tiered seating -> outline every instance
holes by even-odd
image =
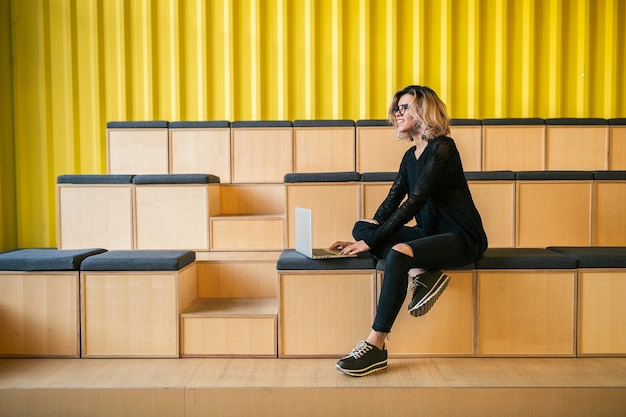
[[[146,250],[171,249],[195,251],[195,278],[195,296],[180,305],[180,335],[173,336],[179,350],[163,349],[155,354],[190,356],[335,356],[346,352],[354,342],[357,327],[367,329],[372,319],[369,312],[359,316],[363,322],[343,330],[340,345],[322,346],[306,339],[317,332],[303,333],[297,324],[303,321],[320,327],[307,300],[338,295],[350,286],[356,298],[372,299],[374,304],[360,306],[372,312],[382,273],[373,266],[348,274],[324,268],[318,271],[300,266],[275,270],[294,245],[292,212],[297,205],[313,209],[314,245],[319,246],[350,239],[353,222],[362,217],[371,217],[393,181],[401,156],[411,144],[395,141],[394,130],[386,120],[299,120],[291,121],[183,122],[109,122],[107,132],[107,176],[60,176],[58,182],[59,248],[101,247],[111,250]],[[624,120],[572,119],[518,119],[464,120],[452,120],[452,134],[462,155],[469,184],[485,224],[492,248],[510,248],[514,253],[498,253],[496,259],[518,259],[529,246],[626,246],[622,209],[626,180],[619,170],[624,139]],[[528,355],[577,355],[579,348],[574,329],[577,300],[568,298],[576,294],[578,269],[557,267],[559,256],[550,255],[551,267],[532,267],[534,260],[522,268],[483,268],[479,265],[448,272],[453,278],[447,293],[425,321],[400,317],[389,347],[398,356],[441,355],[469,356]],[[540,288],[544,297],[536,300],[529,323],[538,323],[552,312],[563,322],[527,331],[538,340],[550,333],[559,335],[559,341],[545,340],[533,348],[501,326],[521,324],[515,314],[497,316],[484,313],[501,308],[492,299],[514,304],[530,283]],[[588,136],[589,158],[559,156],[572,136],[572,144]],[[558,311],[536,309],[557,293],[565,298]],[[134,355],[132,349],[120,345],[105,353],[86,350],[85,355]],[[329,311],[346,317],[345,307],[329,304]],[[359,287],[361,280],[373,283]],[[356,285],[368,294],[353,290]],[[618,343],[617,352],[626,352]]]

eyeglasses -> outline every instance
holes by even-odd
[[[397,113],[401,116],[405,114],[409,107],[409,104],[403,104],[398,106],[397,106],[392,109],[394,114]]]

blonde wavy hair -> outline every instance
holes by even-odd
[[[412,132],[397,132],[398,139],[411,141],[415,140],[410,133],[417,133],[417,135],[428,141],[443,135],[450,136],[450,120],[446,110],[446,106],[433,90],[424,86],[410,85],[396,92],[394,95],[388,110],[388,117],[391,124],[396,128],[396,111],[400,98],[408,93],[413,96],[407,111],[411,114],[415,121],[413,127]]]

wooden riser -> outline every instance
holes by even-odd
[[[223,359],[190,358],[186,359],[96,359],[41,360],[0,359],[0,416],[95,417],[132,415],[153,417],[240,416],[277,417],[376,416],[413,417],[417,415],[478,417],[527,416],[578,417],[623,415],[626,408],[626,359],[497,359],[493,358],[417,359],[390,360],[388,370],[362,378],[347,377],[334,369],[335,359]]]
[[[277,357],[277,300],[269,298],[230,298],[198,299],[183,311],[181,315],[181,356],[230,356],[253,357]]]

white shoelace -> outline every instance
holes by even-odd
[[[414,276],[416,277],[412,277],[411,282],[410,282],[408,287],[408,291],[415,292],[416,288],[421,285],[422,286],[426,288],[428,288],[428,286],[420,281],[419,278],[419,276]]]
[[[351,352],[349,356],[351,356],[357,359],[361,357],[366,353],[372,349],[373,348],[364,341],[359,341],[356,346]]]

